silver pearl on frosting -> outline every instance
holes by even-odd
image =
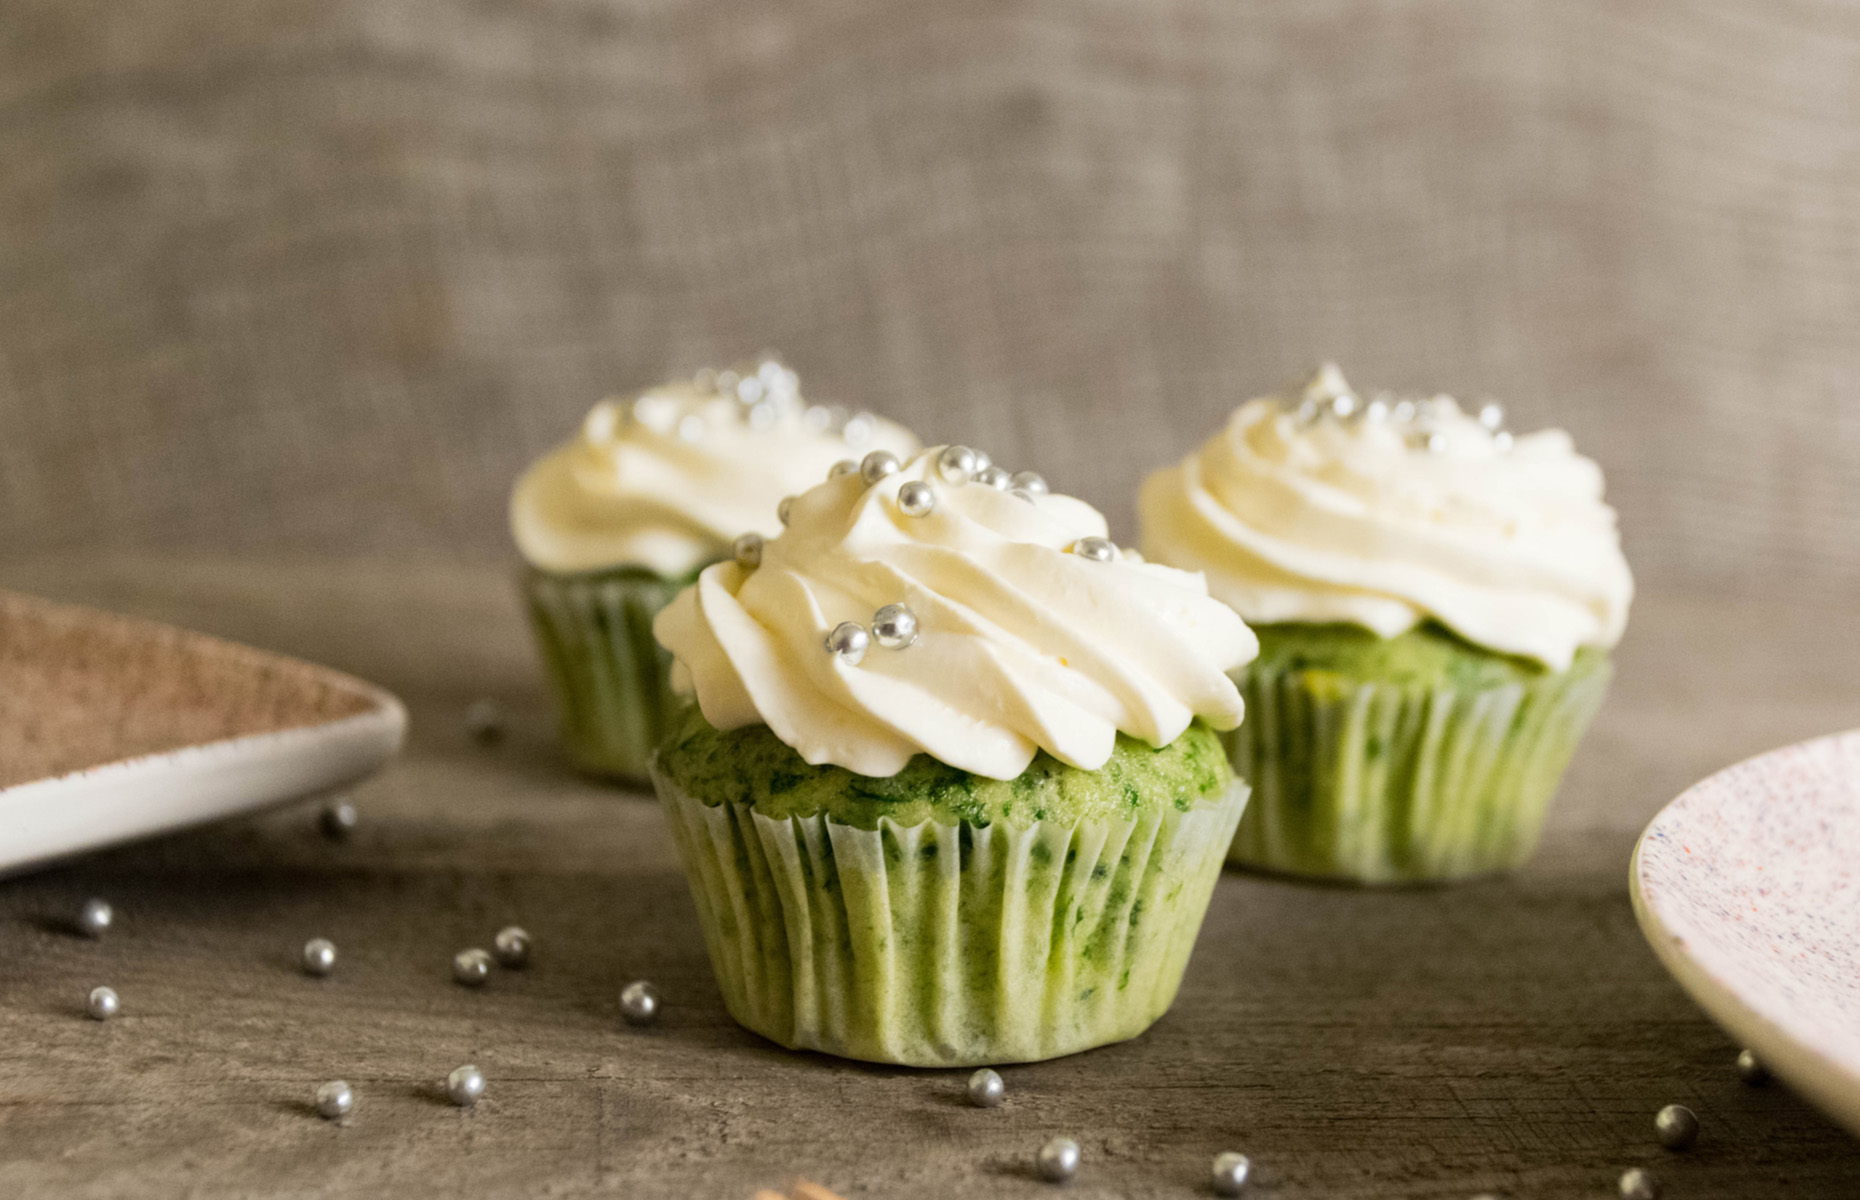
[[[745,407],[753,407],[763,399],[766,389],[765,383],[759,373],[743,377],[738,383],[735,390],[736,397]]]
[[[905,604],[891,604],[878,609],[874,615],[871,630],[873,638],[883,647],[893,650],[900,650],[909,646],[917,639],[918,625],[915,615]]]
[[[865,456],[859,466],[859,472],[862,479],[867,485],[874,485],[898,471],[902,465],[896,455],[886,450],[874,450]]]
[[[745,570],[753,570],[761,564],[764,545],[764,540],[761,534],[754,532],[747,532],[736,538],[732,548],[733,557],[738,566]]]
[[[658,1018],[660,999],[657,989],[648,981],[640,980],[629,983],[621,990],[619,998],[622,1017],[630,1025],[641,1026],[650,1024]]]
[[[825,638],[826,649],[850,666],[856,666],[863,658],[869,646],[870,636],[864,627],[855,622],[848,621],[839,623]]]
[[[333,971],[337,958],[337,948],[328,938],[316,937],[307,941],[302,948],[300,955],[300,962],[303,970],[306,974],[317,977],[327,976]]]
[[[715,385],[718,392],[734,394],[741,380],[741,374],[733,369],[724,369],[715,373]]]
[[[1113,562],[1118,556],[1117,547],[1105,537],[1087,536],[1076,540],[1071,551],[1078,556],[1099,562]]]
[[[1027,492],[1034,496],[1043,496],[1049,494],[1048,484],[1041,475],[1032,471],[1020,471],[1010,477],[1010,488]]]
[[[1762,1086],[1770,1080],[1770,1072],[1750,1049],[1742,1049],[1737,1056],[1735,1065],[1739,1077],[1747,1084],[1753,1086]]]
[[[114,914],[112,906],[107,902],[98,898],[93,898],[84,902],[77,915],[75,922],[78,931],[85,936],[95,939],[103,937],[113,924]]]
[[[1505,421],[1505,413],[1502,405],[1496,402],[1487,402],[1478,409],[1477,417],[1478,423],[1489,432],[1496,433],[1503,428]]]
[[[969,482],[975,472],[981,469],[976,452],[964,445],[949,445],[938,456],[938,469],[945,481],[958,486]]]
[[[850,458],[837,461],[829,470],[827,478],[833,480],[855,472],[859,469],[859,464]]]
[[[481,1071],[475,1065],[467,1064],[456,1068],[448,1074],[445,1083],[446,1098],[455,1106],[468,1108],[474,1106],[482,1096],[485,1089],[485,1079]]]
[[[971,451],[973,458],[972,474],[982,472],[992,465],[992,459],[990,455],[978,448]]]
[[[1358,407],[1357,397],[1350,393],[1344,392],[1331,396],[1328,407],[1329,413],[1337,419],[1346,419],[1356,412]]]
[[[1688,1150],[1696,1143],[1699,1133],[1699,1122],[1695,1113],[1684,1105],[1670,1104],[1660,1109],[1656,1115],[1654,1124],[1658,1139],[1665,1148],[1676,1151]]]
[[[1393,407],[1391,415],[1395,422],[1405,424],[1412,422],[1415,418],[1417,411],[1416,404],[1412,400],[1404,399],[1396,402]]]
[[[316,1110],[323,1119],[334,1121],[349,1116],[354,1109],[354,1094],[349,1084],[341,1079],[322,1083],[315,1091],[314,1097]]]
[[[771,401],[764,400],[753,405],[745,412],[745,421],[754,432],[767,432],[773,429],[779,420],[780,412],[779,407]]]
[[[676,430],[679,439],[688,443],[696,443],[702,440],[706,430],[704,419],[696,414],[687,414],[679,420]]]
[[[1081,1157],[1080,1148],[1074,1140],[1056,1136],[1040,1148],[1036,1160],[1036,1167],[1041,1178],[1051,1183],[1068,1183],[1075,1177],[1079,1169]]]
[[[936,494],[931,485],[921,481],[911,481],[902,485],[898,494],[898,505],[900,512],[909,517],[926,517],[933,511],[936,505]]]
[[[869,442],[877,429],[876,420],[870,414],[857,413],[846,420],[840,436],[848,445],[856,448]]]
[[[1005,1085],[1001,1076],[991,1068],[981,1068],[972,1073],[966,1084],[966,1091],[969,1102],[978,1107],[990,1108],[998,1106],[1003,1102],[1005,1095]]]
[[[348,839],[357,827],[359,818],[355,806],[346,802],[333,802],[324,806],[318,816],[318,828],[323,836],[332,841],[343,841]]]
[[[1385,423],[1390,418],[1390,404],[1384,399],[1378,397],[1372,399],[1365,405],[1360,414],[1361,418],[1375,424]]]
[[[1234,1152],[1225,1152],[1216,1156],[1213,1161],[1211,1173],[1211,1187],[1217,1195],[1230,1197],[1242,1195],[1251,1177],[1251,1161],[1246,1155]]]
[[[525,929],[515,925],[502,928],[494,937],[493,950],[497,961],[503,966],[510,969],[520,969],[528,965],[533,941]]]
[[[779,522],[785,527],[790,524],[795,497],[791,495],[782,498],[777,507],[777,514]]]
[[[111,987],[100,986],[93,989],[87,997],[86,1012],[90,1018],[100,1021],[107,1020],[117,1015],[120,1010],[120,1001],[118,995]]]
[[[1011,482],[1010,473],[999,467],[991,465],[978,470],[973,477],[975,482],[999,490],[1007,490]]]
[[[455,955],[452,964],[453,975],[456,981],[462,985],[472,987],[481,986],[488,980],[493,960],[490,954],[481,948],[474,948],[461,951]]]
[[[1509,431],[1501,430],[1493,436],[1493,444],[1498,451],[1505,452],[1511,450],[1514,444],[1514,437]]]
[[[1661,1186],[1656,1177],[1644,1169],[1636,1167],[1625,1170],[1618,1180],[1618,1193],[1622,1200],[1657,1200],[1661,1193]]]

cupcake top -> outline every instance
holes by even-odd
[[[674,654],[673,686],[695,694],[704,717],[720,730],[762,723],[811,764],[832,763],[866,776],[894,776],[919,752],[979,775],[1008,780],[1021,775],[1040,748],[1071,765],[1095,771],[1110,758],[1119,730],[1154,746],[1170,744],[1198,717],[1220,729],[1240,722],[1243,702],[1226,672],[1252,659],[1258,642],[1231,608],[1211,598],[1200,576],[1149,562],[1108,542],[1103,516],[1080,500],[1054,494],[1031,472],[1010,476],[978,453],[958,446],[931,449],[904,463],[882,450],[846,467],[786,505],[787,528],[778,538],[740,538],[734,560],[709,567],[656,618],[655,635]]]
[[[510,521],[518,549],[534,567],[559,574],[637,564],[665,576],[678,576],[727,555],[732,539],[747,530],[775,534],[779,501],[815,483],[834,462],[878,448],[910,454],[918,443],[908,431],[881,418],[803,403],[795,374],[773,358],[739,371],[703,371],[691,380],[665,384],[632,397],[603,400],[589,412],[577,436],[537,461],[521,477],[511,498]]]
[[[1447,395],[1426,399],[1358,398],[1334,365],[1326,365],[1305,387],[1288,396],[1256,399],[1237,409],[1224,430],[1180,463],[1151,475],[1139,495],[1141,545],[1153,558],[1207,574],[1210,591],[1252,622],[1348,622],[1391,638],[1429,617],[1481,647],[1565,669],[1580,646],[1614,646],[1624,627],[1634,588],[1597,464],[1577,454],[1563,430],[1511,435],[1495,403],[1468,414]]]

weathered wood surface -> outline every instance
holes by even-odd
[[[1269,1197],[1606,1197],[1625,1165],[1652,1165],[1676,1198],[1851,1197],[1860,1186],[1860,1145],[1780,1087],[1745,1088],[1730,1069],[1734,1047],[1663,974],[1637,933],[1625,893],[1626,859],[1637,827],[1697,774],[1780,741],[1860,724],[1860,643],[1837,609],[1646,596],[1620,655],[1619,685],[1569,780],[1544,854],[1517,878],[1450,889],[1366,893],[1230,875],[1221,881],[1180,1001],[1154,1030],[1134,1043],[1006,1072],[1010,1101],[994,1112],[960,1104],[962,1073],[881,1069],[783,1052],[733,1026],[722,1009],[665,827],[648,799],[578,781],[559,765],[507,575],[459,568],[303,562],[258,568],[213,560],[83,559],[0,562],[0,585],[115,606],[329,661],[400,689],[415,718],[407,757],[356,795],[364,824],[347,845],[321,840],[308,807],[199,831],[0,884],[0,1196],[582,1196],[740,1200],[798,1174],[873,1200],[1052,1195],[1028,1169],[1036,1146],[1058,1132],[1081,1141],[1087,1166],[1069,1195],[1097,1200],[1202,1196],[1208,1159],[1229,1146],[1256,1156]],[[536,964],[473,993],[450,982],[449,955],[515,920],[537,936]],[[1671,1101],[1697,1109],[1705,1134],[1693,1154],[1667,1155],[1651,1138],[1652,1112]],[[657,981],[669,1001],[662,1024],[638,1031],[618,1022],[616,989],[641,975]],[[478,695],[497,695],[513,710],[509,739],[492,749],[470,743],[460,716]],[[101,943],[77,939],[58,923],[91,893],[118,905],[118,927]],[[346,1129],[319,1121],[308,1104],[315,1084],[339,1076],[356,1085],[359,1109]],[[488,1098],[471,1113],[444,1104],[437,1081],[466,1060],[486,1070]],[[336,975],[318,982],[297,972],[296,949],[317,934],[341,947]],[[82,1017],[83,995],[100,982],[120,991],[124,1015],[102,1026]]]

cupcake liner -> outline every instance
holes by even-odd
[[[669,579],[636,567],[576,575],[555,575],[532,569],[523,576],[522,588],[541,655],[555,697],[564,746],[576,765],[588,773],[644,784],[651,753],[684,702],[668,688],[670,656],[657,645],[652,633],[652,619],[692,578]]]
[[[1549,802],[1585,729],[1601,705],[1613,670],[1605,660],[1590,668],[1547,674],[1527,684],[1509,684],[1470,691],[1354,680],[1323,671],[1245,669],[1235,674],[1247,705],[1243,725],[1224,735],[1234,767],[1252,783],[1255,794],[1232,844],[1230,862],[1271,871],[1376,884],[1443,880],[1507,870],[1523,864],[1536,849]]]
[[[782,1045],[876,1062],[943,1067],[1046,1059],[1133,1037],[1165,1013],[1176,993],[1248,791],[1243,783],[1184,812],[1172,806],[1127,822],[1058,823],[900,826],[885,817],[870,831],[817,816],[776,820],[737,804],[702,804],[654,769],[653,779],[680,848],[714,969],[730,1013],[740,1024]]]

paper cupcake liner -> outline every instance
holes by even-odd
[[[651,621],[690,579],[667,579],[637,567],[578,575],[555,575],[531,569],[524,574],[522,588],[546,672],[556,701],[565,749],[584,772],[644,784],[651,753],[682,704],[668,685],[670,656],[656,644]]]
[[[1231,862],[1270,871],[1371,883],[1443,880],[1508,870],[1523,864],[1536,848],[1550,800],[1579,741],[1603,701],[1612,670],[1605,661],[1592,670],[1548,674],[1532,682],[1465,691],[1346,680],[1331,672],[1244,670],[1236,674],[1247,706],[1243,724],[1225,736],[1234,767],[1252,783],[1255,793],[1231,847]]]
[[[734,804],[705,805],[654,770],[654,780],[680,849],[726,1007],[740,1024],[785,1046],[883,1063],[943,1067],[1048,1059],[1136,1036],[1166,1012],[1176,993],[1247,794],[1244,783],[1183,813],[1174,807],[1127,822],[1057,823],[899,826],[886,818],[870,831],[817,817],[776,820]]]

